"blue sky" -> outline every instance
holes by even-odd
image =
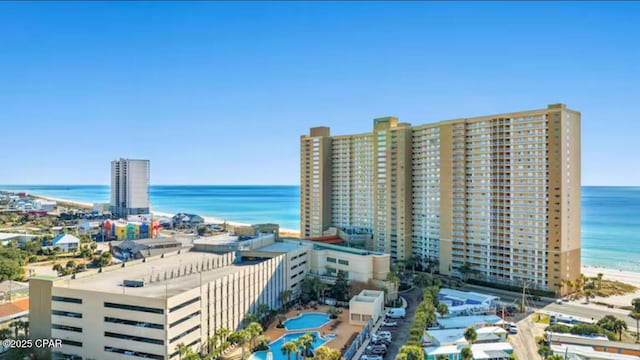
[[[109,162],[117,157],[151,158],[152,184],[298,184],[299,171],[299,136],[313,126],[330,126],[334,135],[371,131],[373,117],[392,115],[412,124],[545,107],[551,103],[563,102],[582,113],[582,177],[584,185],[639,185],[638,138],[640,123],[640,3],[554,2],[471,3],[453,2],[320,2],[230,3],[219,2],[21,3],[0,2],[0,184],[109,184]]]

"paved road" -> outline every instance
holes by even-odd
[[[415,288],[407,292],[401,294],[407,302],[406,315],[405,319],[398,319],[398,328],[383,328],[381,329],[391,331],[393,339],[386,354],[385,359],[395,359],[400,347],[406,343],[414,316],[416,307],[420,302],[420,298],[422,295],[422,290]]]
[[[554,303],[555,299],[545,298],[538,302],[527,301],[527,307],[534,311],[539,310],[562,313],[568,315],[581,317],[598,320],[608,315],[612,315],[625,321],[630,331],[636,332],[636,320],[628,316],[629,312],[621,309],[611,309],[600,305],[592,304],[582,304],[576,301],[560,304]],[[468,285],[462,290],[469,291],[475,291],[500,297],[503,302],[516,302],[521,300],[521,294],[507,291],[494,289],[472,285]]]
[[[538,349],[535,340],[536,336],[543,336],[546,324],[536,324],[533,320],[532,316],[529,316],[516,323],[518,330],[518,334],[514,335],[508,335],[508,340],[512,345],[517,358],[520,359],[532,360],[541,358],[537,353]]]

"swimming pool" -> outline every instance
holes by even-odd
[[[250,360],[284,360],[288,360],[287,355],[283,354],[281,350],[282,345],[287,342],[297,339],[305,334],[309,332],[295,332],[297,333],[288,333],[282,336],[273,342],[269,346],[270,350],[266,351],[262,351],[256,352],[251,356]],[[315,332],[310,332],[315,335],[315,339],[312,346],[314,350],[330,341],[321,337],[319,332]],[[295,354],[291,354],[291,360],[295,360]],[[271,353],[271,359],[268,358],[268,353]]]
[[[323,313],[305,313],[293,318],[289,319],[284,322],[285,328],[288,330],[294,330],[315,329],[319,328],[331,320],[328,315]]]

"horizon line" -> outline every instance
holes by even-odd
[[[148,186],[191,186],[195,187],[200,186],[300,186],[300,184],[151,184]],[[109,184],[0,184],[0,191],[2,186],[8,186],[12,187],[23,186],[112,186]],[[636,185],[592,185],[584,184],[580,187],[640,187],[640,186]]]

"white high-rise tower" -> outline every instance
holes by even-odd
[[[122,159],[112,161],[111,166],[111,193],[110,208],[112,213],[119,217],[126,217],[127,215],[148,214],[150,210],[149,199],[149,184],[150,160]]]

